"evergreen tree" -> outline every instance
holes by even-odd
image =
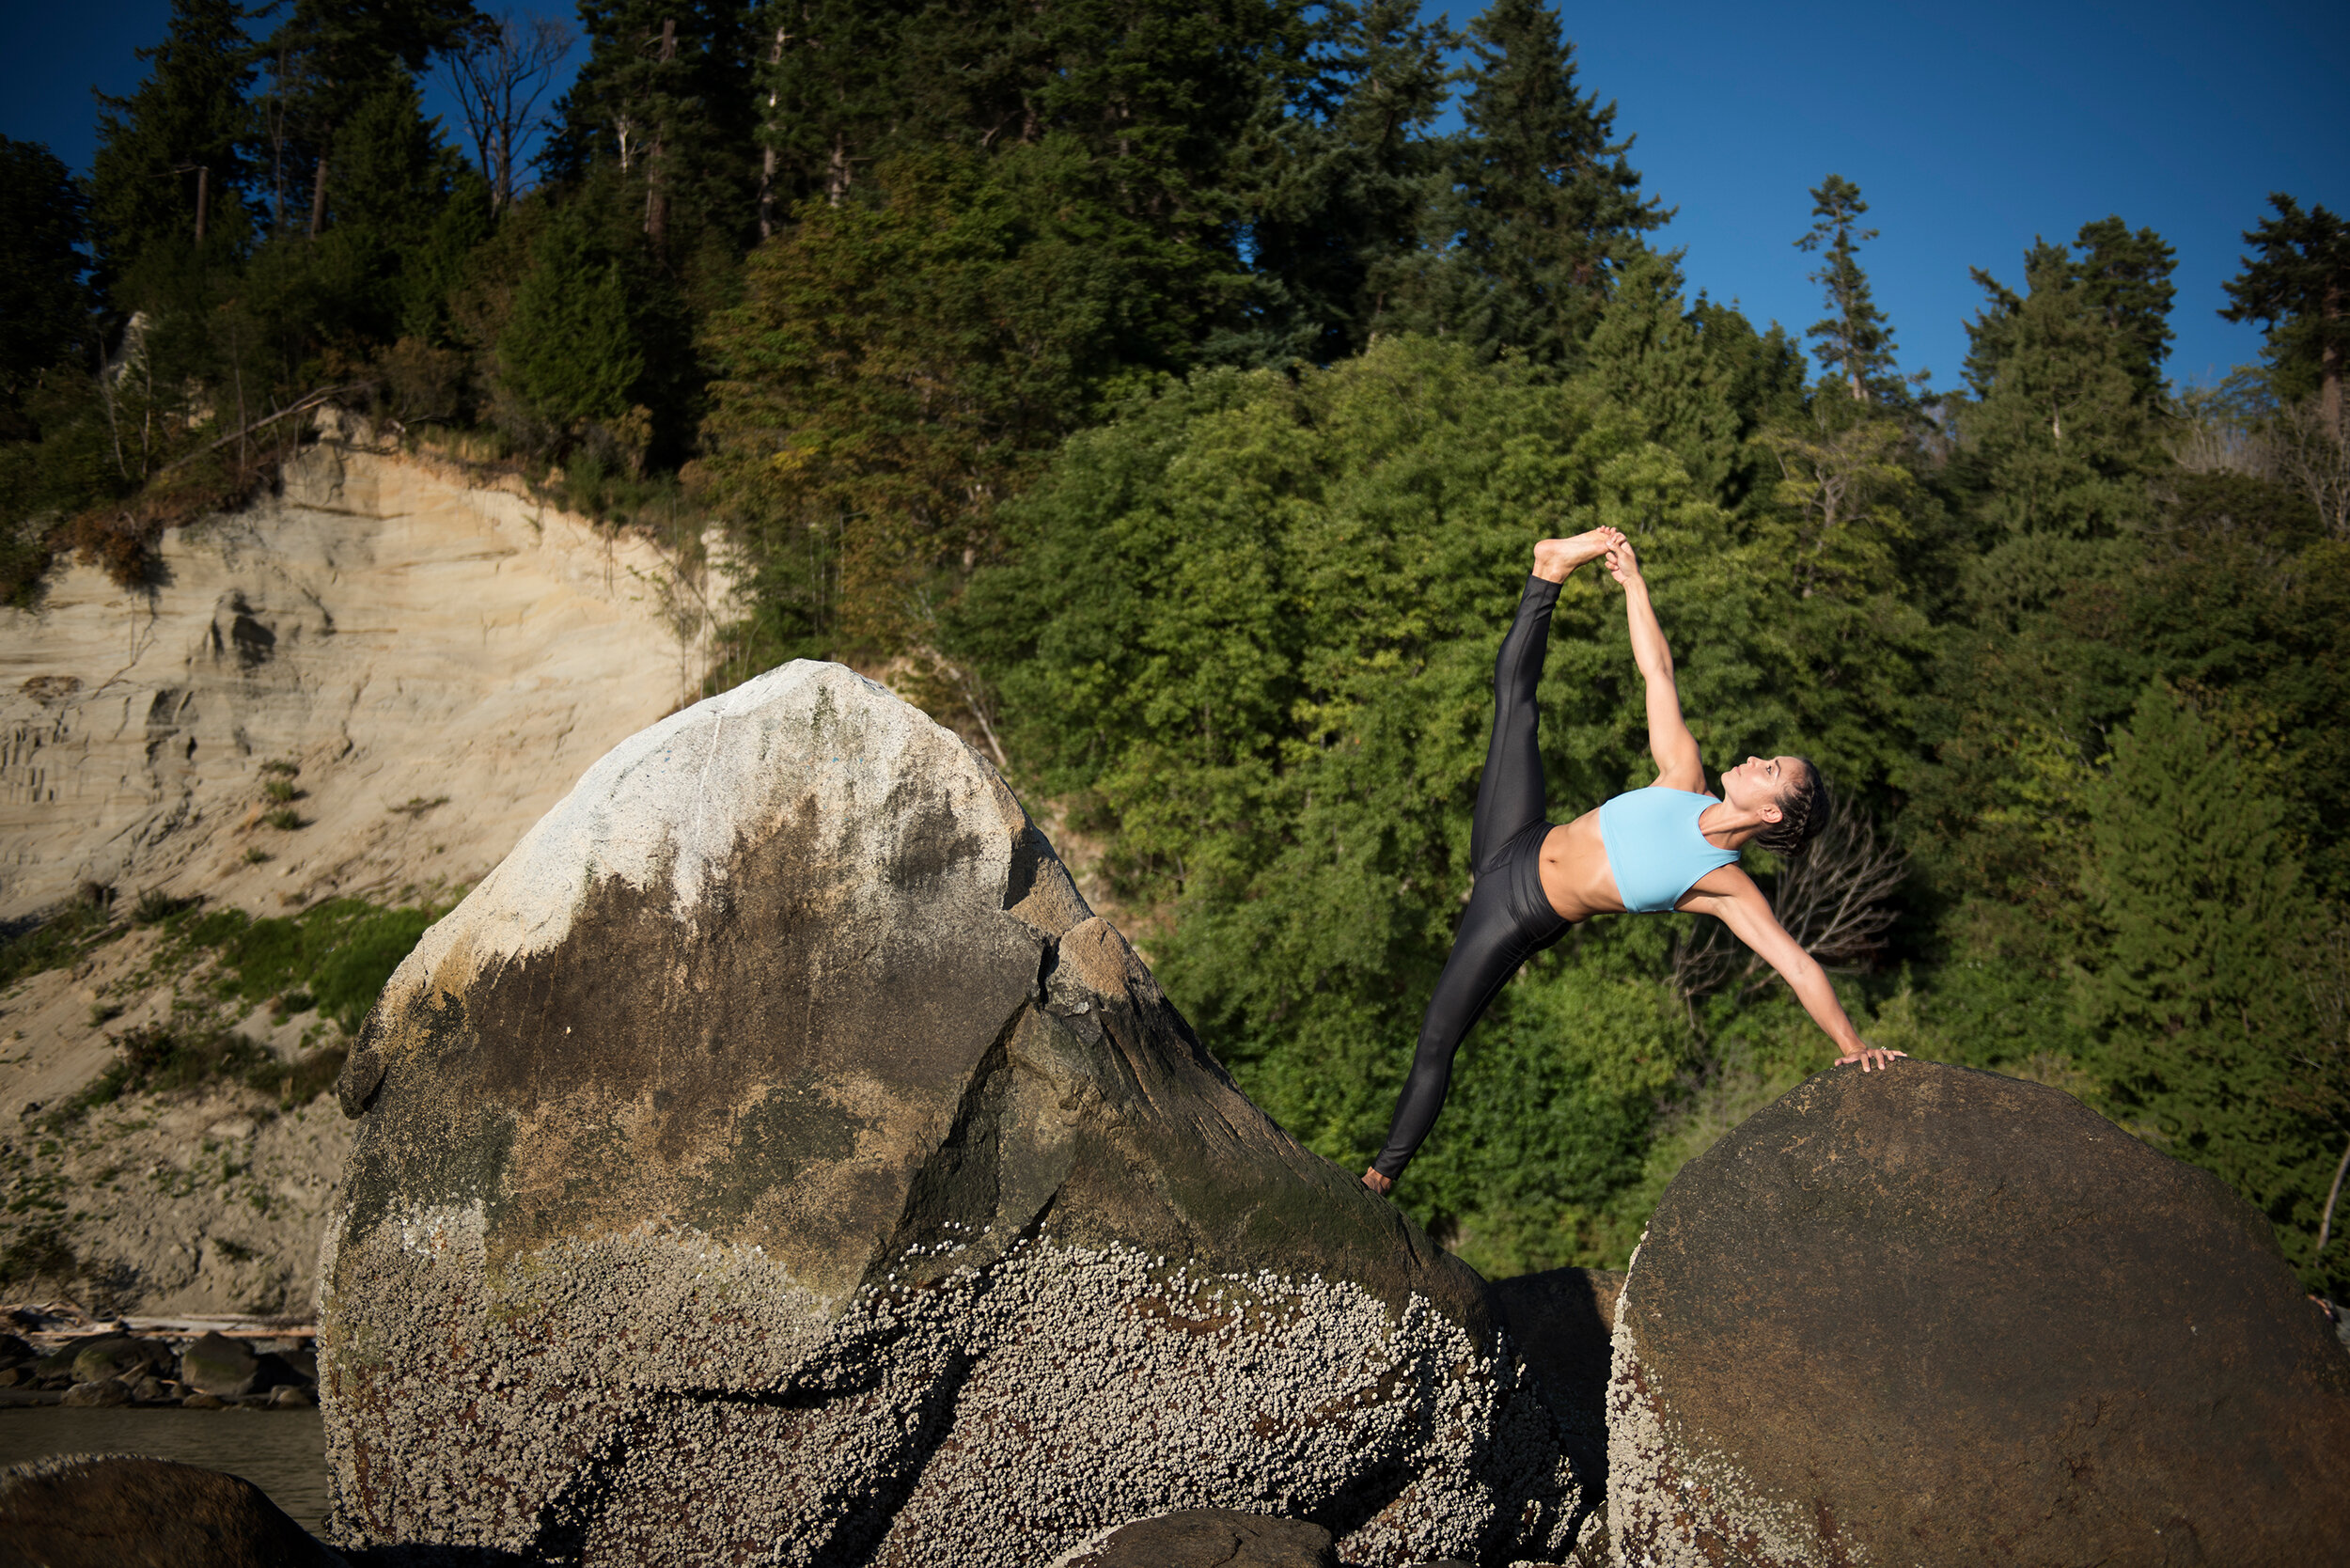
[[[1642,251],[1627,264],[1588,345],[1587,367],[1577,380],[1634,416],[1641,435],[1671,450],[1703,494],[1725,496],[1741,468],[1747,431],[1711,344],[1684,304],[1678,256]]]
[[[580,200],[557,212],[532,246],[531,264],[516,290],[512,312],[496,346],[500,379],[540,427],[536,445],[566,447],[602,434],[607,442],[637,435],[631,456],[641,461],[646,432],[631,430],[628,416],[639,406],[648,366],[626,250],[613,244],[593,201]]]
[[[2082,285],[2087,300],[2128,343],[2127,367],[2140,400],[2150,407],[2158,402],[2163,386],[2161,369],[2175,336],[2168,321],[2176,290],[2170,279],[2176,264],[2174,249],[2149,227],[2131,231],[2118,214],[2085,224],[2077,235],[2074,274]]]
[[[564,122],[562,155],[575,177],[590,160],[610,165],[624,184],[631,207],[641,207],[641,230],[657,254],[669,254],[675,230],[681,240],[713,233],[731,244],[749,236],[755,213],[751,196],[760,158],[754,131],[745,18],[739,0],[584,0],[579,8],[590,52],[557,110]]]
[[[921,9],[908,0],[893,5],[859,0],[765,0],[754,20],[761,152],[759,200],[760,235],[771,233],[780,215],[813,196],[838,204],[853,190],[861,171],[888,150],[884,141],[909,119],[908,88],[938,123],[916,129],[943,133],[956,116],[936,102],[936,86],[915,87],[907,69],[914,18]],[[1002,70],[1002,54],[973,53],[969,65]],[[982,133],[991,140],[1005,133],[1006,127],[990,124]]]
[[[154,247],[174,255],[195,252],[200,238],[214,259],[234,259],[249,238],[252,169],[243,148],[249,130],[248,94],[254,76],[250,41],[242,27],[250,13],[234,0],[174,0],[170,27],[164,43],[134,52],[151,66],[148,78],[127,99],[99,95],[98,143],[92,163],[90,227],[98,260],[98,286],[108,291]],[[136,299],[118,302],[127,310],[141,305]]]
[[[337,133],[331,157],[337,171],[330,209],[330,237],[344,254],[342,263],[352,282],[347,325],[372,337],[390,338],[415,307],[418,284],[406,281],[413,268],[420,278],[436,264],[446,276],[446,260],[428,246],[465,165],[441,136],[438,119],[426,119],[414,79],[396,77],[354,110]]]
[[[0,230],[9,237],[0,252],[0,441],[34,433],[23,418],[23,400],[44,372],[80,359],[90,334],[89,304],[83,278],[87,263],[82,252],[87,199],[81,183],[45,145],[0,137]]]
[[[1266,347],[1256,355],[1224,353],[1210,358],[1278,360],[1293,354],[1324,364],[1361,349],[1398,276],[1406,274],[1442,168],[1438,147],[1424,134],[1446,101],[1444,54],[1453,37],[1440,23],[1420,22],[1410,0],[1376,0],[1365,7],[1342,3],[1328,7],[1324,22],[1329,41],[1296,104],[1268,101],[1256,132],[1240,150],[1247,183],[1250,269],[1268,292]]]
[[[2064,247],[2039,243],[2027,256],[2028,294],[2018,295],[1978,268],[1974,276],[1991,295],[1991,306],[1968,326],[1972,345],[1966,369],[1980,397],[1958,412],[1965,442],[1961,475],[1992,548],[1975,577],[1986,603],[2016,607],[2044,602],[2066,582],[2092,571],[2097,553],[2072,546],[2113,539],[2146,510],[2146,481],[2161,460],[2153,413],[2139,396],[2132,367],[2144,364],[2142,340],[2128,321],[2115,322]]]
[[[2115,740],[2111,773],[2092,795],[2087,888],[2105,934],[2105,947],[2080,982],[2081,1008],[2104,1042],[2107,1076],[2121,1105],[2147,1117],[2170,1151],[2217,1174],[2269,1214],[2295,1252],[2305,1251],[2331,1165],[2316,1134],[2279,1093],[2294,1068],[2289,1051],[2308,1034],[2307,999],[2296,972],[2312,933],[2298,897],[2299,868],[2285,827],[2286,808],[2217,726],[2169,687],[2150,687]]]
[[[1616,109],[1577,89],[1573,46],[1561,37],[1559,15],[1545,0],[1496,0],[1468,29],[1474,63],[1465,71],[1464,133],[1453,140],[1450,189],[1431,218],[1441,251],[1401,293],[1388,325],[1460,337],[1490,353],[1512,348],[1544,365],[1573,364],[1603,308],[1615,276],[1642,248],[1638,236],[1666,223],[1668,215],[1639,195],[1639,175],[1623,160],[1632,139],[1612,140]]]
[[[2320,204],[2304,212],[2294,197],[2279,192],[2269,197],[2276,213],[2242,238],[2257,254],[2243,259],[2238,274],[2225,285],[2231,304],[2219,313],[2232,321],[2257,321],[2267,330],[2267,350],[2280,393],[2290,397],[2317,393],[2323,416],[2339,439],[2344,431],[2342,385],[2346,355],[2350,355],[2350,227]]]
[[[308,177],[307,232],[314,240],[323,232],[328,219],[337,139],[346,125],[376,95],[422,71],[433,55],[459,42],[477,17],[471,0],[373,0],[363,6],[337,0],[295,0],[290,12],[263,47],[274,69],[271,99],[264,110],[264,138],[271,151],[274,220],[282,227],[293,221],[290,191],[306,166]]]
[[[1853,401],[1900,401],[1904,390],[1895,371],[1895,346],[1890,326],[1874,303],[1869,282],[1856,259],[1859,245],[1879,237],[1877,229],[1857,230],[1857,222],[1869,210],[1856,185],[1831,172],[1822,186],[1813,189],[1815,227],[1794,244],[1803,252],[1825,251],[1822,267],[1810,276],[1825,289],[1831,313],[1806,332],[1816,343],[1813,351],[1825,371],[1841,376]]]

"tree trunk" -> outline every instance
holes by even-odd
[[[197,180],[195,227],[195,242],[200,249],[206,239],[209,184],[209,168],[200,165],[196,168]]]
[[[2344,434],[2342,399],[2342,354],[2337,333],[2342,312],[2342,286],[2338,278],[2327,281],[2323,309],[2327,329],[2321,347],[2321,408],[2329,430],[2339,441]]]
[[[664,247],[668,221],[668,194],[666,187],[666,126],[656,123],[647,159],[648,187],[645,231],[658,252]],[[674,19],[664,19],[657,59],[665,64],[674,60],[677,47]]]
[[[2315,1251],[2322,1252],[2329,1239],[2331,1220],[2343,1181],[2345,1171],[2350,1171],[2350,1145],[2346,1145],[2344,1153],[2337,1168],[2321,1220],[2321,1227]]]
[[[308,237],[314,241],[321,234],[324,225],[329,175],[327,156],[321,154],[316,165]]]

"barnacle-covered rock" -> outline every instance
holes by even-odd
[[[1304,1150],[1246,1100],[1174,1011],[1123,936],[1091,911],[995,770],[921,713],[842,667],[800,662],[675,715],[608,754],[400,967],[360,1038],[338,1090],[362,1125],[321,1259],[321,1375],[338,1537],[350,1544],[445,1542],[568,1562],[863,1561],[1031,1568],[1124,1521],[1195,1506],[1287,1513],[1331,1529],[1349,1562],[1548,1555],[1589,1510],[1547,1412],[1523,1391],[1479,1279],[1351,1177]]]
[[[2215,1178],[2155,1151],[2060,1090],[1984,1073],[1904,1060],[1884,1074],[1832,1069],[1748,1120],[1676,1176],[1654,1215],[1616,1308],[1609,1409],[1608,1514],[1615,1561],[1654,1568],[1878,1564],[2077,1563],[2294,1565],[2342,1560],[2342,1497],[2350,1488],[2350,1364],[2280,1256],[2265,1220]]]

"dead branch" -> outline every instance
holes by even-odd
[[[1870,817],[1841,801],[1818,837],[1778,878],[1773,897],[1774,912],[1794,940],[1826,968],[1857,968],[1873,957],[1898,915],[1889,902],[1906,874],[1906,854],[1880,837]],[[1685,999],[1736,985],[1741,1000],[1749,999],[1771,984],[1775,973],[1719,923],[1709,917],[1677,945],[1672,963],[1674,982]]]

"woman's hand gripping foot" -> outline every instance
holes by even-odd
[[[1549,582],[1562,582],[1576,567],[1599,558],[1622,544],[1623,537],[1618,529],[1602,526],[1570,538],[1549,539],[1539,541],[1534,548],[1533,575]]]

